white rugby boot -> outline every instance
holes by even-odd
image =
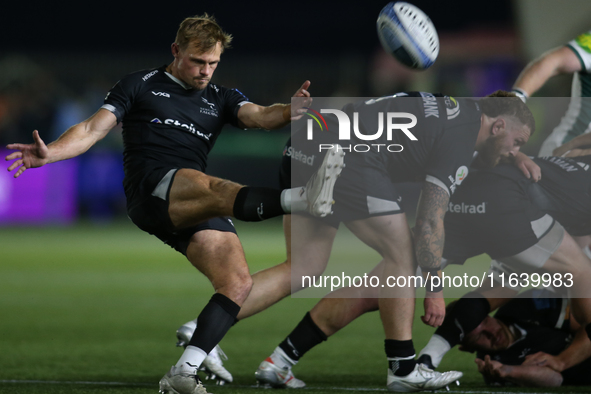
[[[464,373],[456,371],[450,371],[442,373],[434,371],[425,367],[423,364],[416,364],[414,369],[408,376],[395,376],[391,368],[388,368],[387,381],[387,388],[389,391],[400,392],[414,392],[431,390],[435,390],[447,387],[450,383],[455,382],[462,377]]]
[[[306,192],[306,197],[308,204],[308,212],[314,216],[320,217],[324,217],[332,213],[332,205],[334,204],[333,195],[335,183],[338,177],[342,171],[344,166],[344,159],[345,153],[339,145],[334,145],[331,149],[327,151],[323,161],[316,173],[312,175],[305,188]]]
[[[233,378],[231,374],[227,369],[223,367],[223,360],[229,359],[218,345],[211,351],[207,356],[199,368],[199,371],[204,371],[206,375],[206,380],[212,379],[219,385],[232,382]],[[182,325],[176,332],[176,334],[178,341],[176,345],[179,347],[185,347],[188,345],[197,325],[196,320],[192,320]]]
[[[169,372],[163,376],[159,383],[159,394],[209,394],[197,375],[197,370],[190,371],[192,370],[180,367],[172,366]]]
[[[274,364],[270,357],[269,357],[261,363],[255,373],[255,377],[259,383],[261,385],[265,387],[282,388],[289,388],[296,389],[305,387],[306,385],[302,380],[295,378],[290,368],[280,368]]]

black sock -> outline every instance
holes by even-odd
[[[327,336],[314,322],[308,312],[296,327],[285,339],[279,346],[292,360],[297,361],[308,351],[322,342],[327,340]]]
[[[587,334],[587,335],[591,340],[591,323],[590,323],[585,326],[585,330]]]
[[[258,187],[249,187],[247,186],[240,189],[236,197],[233,208],[234,218],[244,221],[259,221],[286,214],[281,205],[281,195],[282,191],[277,189]]]
[[[412,340],[405,340],[401,341],[389,339],[385,339],[385,347],[386,355],[388,359],[389,367],[396,376],[405,376],[409,374],[414,370],[416,363],[415,356],[416,354]]]
[[[486,317],[490,312],[490,305],[487,299],[476,292],[471,292],[457,301],[456,305],[447,312],[443,324],[434,332],[443,338],[453,347],[460,343],[466,335],[473,331]]]
[[[241,308],[238,305],[223,294],[215,293],[199,315],[197,322],[197,327],[189,343],[190,346],[194,346],[209,354],[214,347],[218,344],[230,328],[236,322],[236,317]]]

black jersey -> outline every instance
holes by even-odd
[[[586,235],[591,234],[591,156],[586,156],[575,158],[551,157],[533,158],[540,167],[542,172],[542,179],[536,183],[525,181],[521,171],[512,166],[504,165],[489,171],[511,178],[516,182],[524,183],[532,204],[542,211],[549,214],[566,228],[571,235]]]
[[[540,236],[532,228],[532,223],[548,214],[560,223],[573,235],[584,235],[591,234],[591,198],[590,191],[591,183],[590,156],[573,159],[553,157],[535,158],[534,161],[542,168],[542,179],[537,183],[528,180],[519,169],[512,165],[506,164],[500,165],[492,169],[475,171],[451,199],[448,211],[445,217],[446,241],[444,249],[444,257],[461,263],[466,259],[486,252],[493,258],[500,258],[512,256],[536,244]]]
[[[481,113],[477,101],[470,99],[456,99],[452,97],[423,92],[406,92],[378,99],[359,101],[344,107],[343,111],[348,114],[350,119],[354,119],[354,114],[358,112],[359,130],[363,135],[374,134],[379,128],[379,114],[398,113],[408,113],[416,116],[416,125],[409,130],[417,140],[412,140],[404,133],[399,130],[390,134],[384,132],[381,137],[371,144],[398,144],[404,147],[402,151],[397,153],[387,152],[384,148],[379,152],[373,148],[371,152],[355,154],[362,157],[371,165],[381,165],[385,167],[394,183],[429,180],[446,189],[451,195],[468,174],[468,169],[474,157],[476,141],[480,127]],[[368,142],[354,137],[356,143]],[[409,120],[395,118],[403,124]]]
[[[207,158],[225,123],[238,124],[237,112],[249,100],[237,90],[211,84],[202,90],[193,89],[166,72],[166,65],[156,69],[135,72],[121,79],[109,92],[105,99],[103,107],[114,113],[119,121],[123,121],[124,165],[127,184],[147,170],[157,165],[205,170]]]
[[[517,333],[518,338],[508,349],[495,353],[489,354],[492,359],[508,365],[521,365],[527,356],[541,351],[552,355],[556,355],[563,351],[572,341],[572,336],[570,327],[568,299],[559,297],[550,290],[532,289],[511,300],[497,311],[494,317],[500,320]],[[478,352],[477,356],[483,360],[485,353]]]

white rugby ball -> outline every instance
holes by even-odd
[[[406,66],[416,69],[427,69],[436,61],[439,51],[439,40],[435,27],[427,15],[417,7],[407,2],[391,2],[384,7],[379,14],[377,21],[377,31],[382,46],[384,50]]]

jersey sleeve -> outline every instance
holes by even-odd
[[[117,119],[117,122],[121,122],[124,117],[130,110],[136,97],[138,97],[141,86],[141,78],[138,78],[134,75],[130,75],[125,77],[116,83],[107,94],[104,100],[104,104],[101,108],[107,109],[115,115]]]
[[[576,38],[568,43],[567,46],[574,51],[578,58],[581,63],[582,69],[586,72],[591,72],[591,31],[589,31],[580,35]]]
[[[234,127],[239,127],[238,122],[238,112],[241,107],[245,104],[250,103],[247,97],[241,92],[237,89],[225,89],[224,94],[224,100],[225,106],[224,113],[227,114],[226,122],[231,123]]]
[[[445,131],[438,142],[434,147],[426,167],[426,181],[433,183],[441,187],[451,195],[455,190],[457,186],[461,184],[468,174],[469,168],[474,156],[475,139],[472,125],[466,125],[458,127],[450,128]]]

